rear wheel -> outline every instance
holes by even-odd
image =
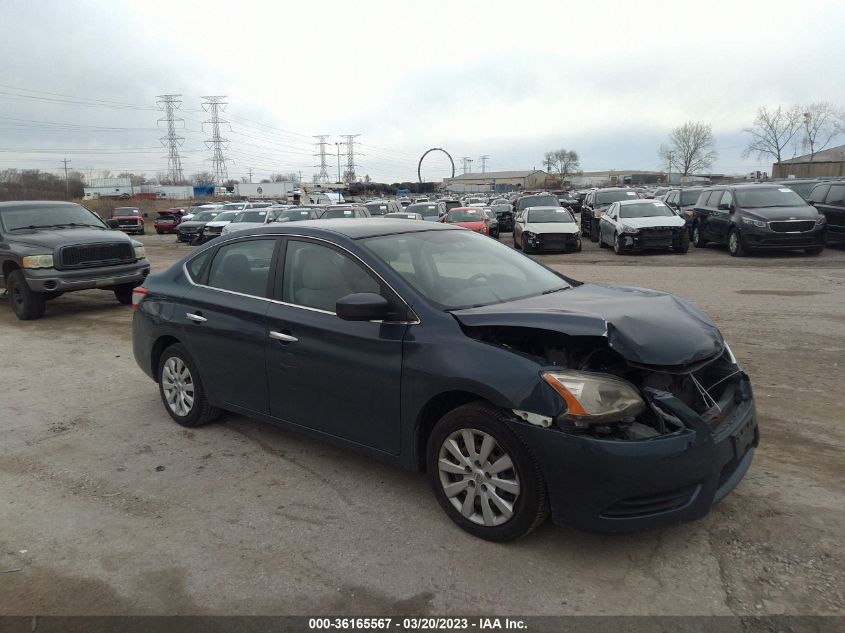
[[[204,387],[198,371],[186,349],[180,344],[175,344],[165,350],[160,359],[157,374],[162,400],[168,413],[174,421],[183,426],[196,427],[209,423],[219,416],[220,410],[209,404],[204,391]]]
[[[731,255],[735,257],[741,257],[747,254],[745,249],[742,243],[740,235],[738,230],[734,229],[730,233],[728,239],[728,248]]]
[[[7,289],[11,302],[12,309],[17,317],[21,320],[34,320],[43,317],[46,307],[45,298],[43,294],[30,289],[22,271],[19,269],[10,273],[7,277]]]
[[[427,473],[435,495],[446,513],[460,527],[471,534],[490,541],[511,541],[526,535],[542,523],[548,514],[546,487],[538,466],[526,446],[508,427],[509,420],[500,410],[486,403],[476,402],[464,405],[446,414],[434,428],[427,444]]]

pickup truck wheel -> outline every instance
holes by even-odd
[[[548,514],[546,486],[538,465],[526,446],[508,427],[510,421],[502,411],[484,402],[473,402],[450,411],[436,424],[428,440],[426,455],[427,474],[437,500],[450,518],[462,529],[483,539],[499,542],[512,541],[527,535],[544,521]]]
[[[174,344],[166,349],[159,360],[157,376],[162,400],[168,413],[175,422],[186,427],[196,427],[209,423],[219,416],[219,409],[209,404],[204,391],[204,387],[198,371],[186,349],[180,344]]]
[[[26,282],[23,272],[18,269],[9,274],[7,278],[7,288],[12,308],[16,316],[21,320],[35,320],[44,316],[46,305],[45,298],[43,294],[31,290]]]
[[[118,286],[113,289],[114,294],[119,303],[123,305],[132,305],[132,292],[135,287],[137,287],[137,284],[123,284],[125,285]]]

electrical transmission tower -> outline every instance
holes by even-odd
[[[481,172],[482,174],[486,172],[486,168],[487,162],[491,156],[487,155],[482,155],[481,157],[480,155],[481,167]]]
[[[181,184],[185,181],[178,149],[184,142],[184,137],[177,134],[176,127],[177,122],[185,123],[183,118],[174,116],[174,112],[180,108],[182,102],[179,94],[157,95],[157,106],[163,111],[165,116],[159,119],[157,123],[166,122],[167,126],[167,134],[159,140],[168,150],[168,176],[173,184]]]
[[[228,124],[228,121],[220,119],[220,113],[224,111],[227,103],[222,101],[226,96],[203,96],[202,108],[210,114],[210,119],[203,122],[203,130],[206,124],[211,124],[211,138],[205,141],[206,146],[213,151],[211,160],[213,173],[217,184],[223,185],[228,178],[226,163],[227,159],[223,155],[224,146],[228,144],[229,140],[221,137],[220,132],[220,124]]]
[[[315,156],[319,156],[320,160],[320,164],[314,167],[319,167],[320,171],[317,177],[317,183],[327,183],[330,181],[327,171],[327,140],[330,135],[313,135],[318,141],[314,144],[317,146],[318,152]]]
[[[344,175],[344,180],[347,184],[355,182],[356,179],[355,168],[354,139],[361,134],[355,134],[353,135],[342,135],[346,139],[345,143],[347,149],[346,153],[347,157],[347,166]]]

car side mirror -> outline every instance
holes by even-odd
[[[119,224],[118,220],[114,219],[110,219],[106,220],[106,222],[107,226],[111,229],[117,229],[119,228]]]
[[[730,210],[730,205],[727,203],[719,203],[717,207],[718,210],[723,210],[727,211]]]
[[[336,303],[336,313],[339,318],[349,321],[362,321],[383,320],[387,316],[389,309],[389,304],[387,300],[380,295],[373,293],[353,293],[340,298]]]

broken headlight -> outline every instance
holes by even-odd
[[[553,388],[567,403],[567,411],[557,419],[575,428],[585,429],[592,424],[602,424],[630,420],[643,411],[645,405],[636,388],[630,383],[615,376],[607,374],[572,371],[551,371],[542,373],[543,380]]]

